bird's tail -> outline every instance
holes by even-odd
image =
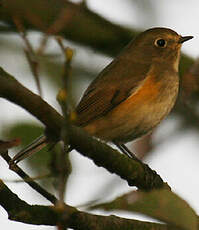
[[[28,157],[36,152],[37,152],[46,146],[49,142],[46,136],[44,135],[41,136],[36,139],[30,144],[15,155],[13,159],[11,160],[10,164],[14,163],[16,164],[22,160]]]

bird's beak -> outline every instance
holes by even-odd
[[[182,43],[180,44],[184,43],[184,42],[189,40],[193,38],[193,36],[181,36],[179,40],[179,43]]]

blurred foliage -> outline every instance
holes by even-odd
[[[123,195],[110,202],[95,205],[90,207],[91,210],[100,209],[108,211],[113,210],[120,210],[133,212],[137,212],[154,218],[185,230],[196,230],[198,223],[196,214],[190,206],[183,200],[178,196],[169,190],[159,189],[161,190],[155,190],[148,192],[134,191]]]

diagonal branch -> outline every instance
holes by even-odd
[[[84,4],[77,4],[64,0],[31,0],[27,1],[21,0],[0,0],[0,21],[1,21],[9,25],[8,31],[16,31],[12,18],[16,15],[20,17],[24,24],[25,29],[32,30],[41,31],[48,34],[56,35],[60,35],[67,39],[82,45],[87,46],[101,53],[111,56],[115,56],[128,44],[130,40],[138,34],[138,31],[122,27],[109,21],[88,9]],[[181,75],[185,72],[190,65],[193,64],[193,59],[186,55],[182,55],[179,71]]]
[[[62,210],[50,206],[34,205],[30,205],[21,199],[15,194],[0,180],[0,205],[6,210],[8,214],[8,218],[15,221],[29,224],[40,225],[47,225],[54,226],[61,221],[63,225],[69,228],[81,230],[94,230],[119,230],[123,229],[124,230],[135,229],[140,230],[144,229],[153,230],[178,230],[175,228],[167,225],[155,223],[133,220],[118,217],[113,215],[109,216],[103,216],[91,214],[84,212],[79,211],[75,208],[68,205],[65,205]]]
[[[29,30],[35,30],[44,32],[48,34],[59,35],[85,46],[90,46],[99,51],[111,55],[116,55],[130,40],[137,33],[135,32],[112,23],[95,13],[91,11],[83,5],[74,3],[64,0],[31,0],[27,1],[21,0],[0,0],[0,21],[13,26],[13,22],[12,17],[16,15],[21,18],[24,23],[25,28]]]
[[[19,167],[16,165],[12,165],[13,168],[10,167],[11,169],[12,170],[19,176],[32,188],[48,200],[53,204],[56,204],[58,201],[55,196],[51,194],[44,189],[31,178]],[[2,151],[0,154],[2,157],[8,164],[8,166],[11,159],[9,156],[7,151]]]
[[[160,188],[164,186],[170,188],[161,178],[156,172],[152,170],[146,165],[133,160],[121,154],[104,143],[102,143],[88,135],[85,131],[80,128],[73,126],[69,124],[69,128],[70,144],[79,152],[83,155],[93,160],[96,165],[106,168],[109,172],[114,173],[121,177],[123,179],[127,181],[130,186],[137,186],[139,189],[148,190],[155,188]],[[62,116],[53,108],[39,96],[33,93],[29,90],[20,84],[16,79],[6,72],[1,68],[0,71],[0,96],[20,106],[29,112],[44,124],[50,132],[51,135],[59,140],[61,128],[64,124],[64,120]]]

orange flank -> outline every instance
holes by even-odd
[[[139,105],[145,102],[149,102],[155,100],[153,99],[157,98],[160,92],[160,84],[155,78],[153,74],[152,74],[146,78],[141,84],[136,91],[125,100],[122,104],[126,104],[128,107],[130,104],[134,104]]]

